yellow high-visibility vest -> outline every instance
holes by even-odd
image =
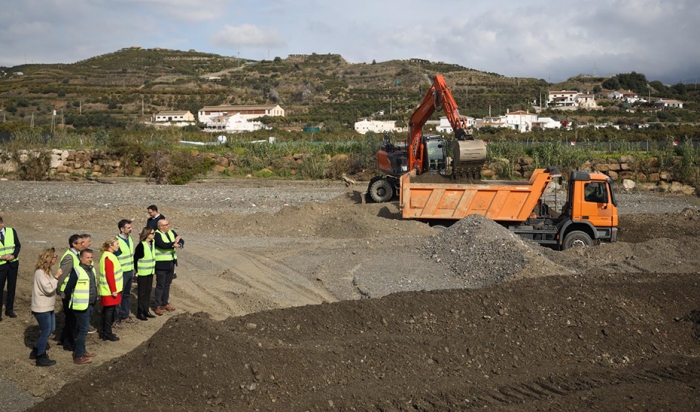
[[[105,272],[105,264],[107,258],[112,262],[114,269],[114,275],[117,294],[123,290],[123,272],[118,259],[112,252],[104,251],[100,259],[100,272],[98,290],[99,296],[108,296],[112,294],[108,284]]]
[[[0,256],[14,253],[15,246],[14,235],[14,230],[9,227],[5,227],[5,236],[4,243],[0,241]],[[0,265],[4,265],[9,261],[0,260]],[[17,257],[10,261],[13,262],[18,261]]]
[[[139,276],[152,276],[155,272],[155,266],[154,247],[153,242],[149,243],[144,241],[140,243],[142,244],[144,249],[144,256],[138,260],[137,265],[137,272]]]
[[[155,262],[169,261],[173,261],[177,259],[177,253],[175,248],[171,249],[160,249],[156,247],[155,250]],[[161,240],[165,243],[173,243],[175,240],[175,236],[172,230],[168,230],[167,234],[157,229],[156,234],[161,237]]]

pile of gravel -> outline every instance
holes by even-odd
[[[441,265],[446,272],[464,281],[467,287],[480,287],[509,280],[518,277],[533,277],[569,272],[545,257],[540,246],[515,234],[497,223],[480,215],[469,215],[438,234],[428,239],[423,249],[424,256]]]

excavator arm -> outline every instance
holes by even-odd
[[[423,127],[436,110],[444,112],[454,131],[456,140],[453,144],[454,159],[453,174],[458,173],[473,178],[477,175],[486,159],[486,148],[482,140],[474,140],[468,130],[467,122],[459,114],[457,105],[442,75],[436,74],[433,83],[420,104],[413,113],[409,122],[410,143],[408,150],[408,162],[409,170],[416,170],[418,174],[423,172],[425,149],[421,138]]]

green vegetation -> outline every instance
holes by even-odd
[[[126,175],[139,168],[158,183],[183,183],[213,168],[210,158],[179,148],[179,140],[210,142],[216,138],[194,126],[181,129],[157,130],[144,126],[144,121],[161,110],[187,110],[194,113],[204,106],[224,104],[282,104],[287,116],[260,119],[273,129],[230,136],[228,145],[198,150],[231,153],[229,165],[222,173],[233,176],[250,174],[263,177],[304,178],[337,178],[341,173],[373,175],[380,138],[370,133],[363,137],[351,129],[354,122],[363,117],[394,121],[405,126],[417,103],[421,101],[435,73],[444,74],[462,114],[477,117],[504,115],[507,110],[531,110],[533,102],[545,99],[549,90],[575,90],[605,95],[609,90],[630,89],[643,96],[683,99],[684,109],[656,110],[649,105],[624,106],[618,102],[599,100],[603,110],[561,112],[547,108],[541,115],[572,122],[573,131],[553,130],[520,133],[507,129],[484,128],[475,132],[478,138],[490,141],[489,155],[506,173],[515,158],[529,156],[537,167],[555,164],[573,169],[585,158],[612,156],[628,152],[658,158],[660,162],[677,162],[676,172],[690,182],[697,162],[689,145],[669,147],[668,142],[700,141],[700,94],[693,85],[680,84],[668,86],[635,72],[609,77],[578,76],[554,85],[542,79],[512,78],[441,62],[406,60],[351,64],[336,54],[318,54],[254,61],[193,51],[129,48],[71,64],[24,65],[6,69],[7,75],[0,78],[0,132],[13,134],[10,142],[5,142],[5,156],[11,155],[13,148],[42,148],[105,149],[118,157]],[[28,179],[46,178],[41,161],[21,172]],[[605,123],[621,127],[600,129],[581,126]],[[275,135],[278,144],[255,144],[255,140],[264,140]],[[319,128],[314,134],[295,131],[305,127]],[[398,141],[407,139],[404,132],[392,136]],[[25,72],[23,77],[11,74],[17,71]],[[434,121],[443,113],[434,113]]]

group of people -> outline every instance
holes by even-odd
[[[85,343],[94,309],[98,302],[102,308],[99,332],[100,339],[113,342],[120,340],[114,332],[114,327],[121,328],[121,322],[132,323],[130,304],[131,290],[134,278],[137,282],[138,298],[136,318],[143,321],[176,309],[169,302],[170,288],[177,264],[177,249],[184,247],[184,240],[171,229],[169,223],[154,204],[146,208],[149,215],[146,226],[140,231],[137,243],[131,238],[132,220],[121,219],[117,225],[119,232],[117,236],[108,238],[101,244],[99,264],[95,265],[93,261],[94,255],[89,234],[74,234],[68,238],[69,247],[59,259],[55,248],[49,248],[40,253],[35,269],[31,306],[31,310],[39,325],[40,335],[30,354],[30,358],[35,360],[37,366],[53,366],[56,362],[47,356],[48,337],[55,331],[56,320],[55,313],[56,295],[60,296],[65,322],[59,341],[65,350],[72,351],[74,364],[89,364],[96,353],[87,351]],[[15,319],[14,298],[18,268],[18,257],[21,246],[15,230],[6,226],[0,217],[0,310],[5,282],[8,286],[5,315]],[[151,313],[149,304],[153,285],[153,277],[156,277],[155,304],[155,316]],[[51,268],[58,262],[58,267],[54,273]]]

